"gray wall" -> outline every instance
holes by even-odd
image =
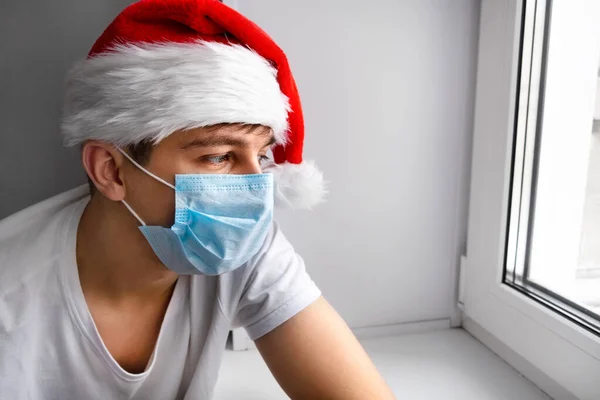
[[[309,271],[326,295],[352,327],[359,327],[448,318],[452,315],[455,284],[454,268],[464,242],[470,157],[479,0],[337,0],[317,1],[243,0],[235,2],[241,11],[264,27],[288,53],[304,102],[307,131],[306,158],[317,160],[330,184],[329,202],[312,212],[277,213],[291,241],[306,260]],[[78,149],[62,149],[58,129],[64,74],[73,61],[85,55],[95,38],[127,1],[56,0],[3,1],[0,7],[0,104],[0,217],[86,181],[79,165]]]
[[[66,72],[75,60],[85,57],[92,44],[106,26],[128,2],[124,0],[104,0],[100,1],[84,0],[1,0],[0,8],[0,219],[12,213],[60,192],[86,182],[85,175],[80,166],[78,149],[67,149],[62,146],[62,139],[59,134],[59,122],[62,104],[63,83]]]
[[[287,52],[302,96],[306,119],[306,158],[317,160],[330,184],[329,202],[311,212],[277,213],[285,232],[307,263],[307,268],[326,296],[352,327],[357,328],[427,320],[449,319],[454,311],[455,267],[465,240],[468,179],[469,175],[479,14],[479,0],[330,0],[324,1],[226,0],[265,29]]]

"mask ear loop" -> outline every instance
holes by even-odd
[[[139,221],[142,226],[146,226],[146,224],[141,218],[133,209],[125,200],[121,200],[121,201],[134,217]]]
[[[142,171],[151,177],[169,187],[175,190],[175,186],[167,182],[161,178],[152,173],[143,167],[137,162],[128,154],[125,151],[118,147],[115,148],[130,161],[134,165]],[[146,224],[141,218],[125,200],[121,200],[121,201],[133,216],[139,221],[142,226],[146,226]]]
[[[175,186],[171,184],[154,174],[149,171],[143,167],[137,162],[127,153],[125,151],[118,147],[115,148],[122,154],[133,164],[142,171],[151,177],[169,187],[174,190],[175,190]]]

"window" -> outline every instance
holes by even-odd
[[[515,134],[513,142],[513,162],[505,277],[504,282],[592,332],[600,333],[600,169],[593,167],[600,162],[600,143],[597,135],[592,134],[597,89],[600,47],[580,48],[590,41],[585,38],[573,42],[571,33],[577,20],[569,17],[569,8],[578,7],[575,3],[568,4],[560,13],[553,12],[554,5],[549,1],[526,1],[523,17],[517,94]],[[580,30],[577,35],[594,35],[594,30]],[[572,71],[578,71],[579,79],[571,80]]]
[[[481,2],[481,10],[467,248],[462,279],[464,283],[460,299],[464,305],[463,326],[552,397],[559,399],[600,399],[600,341],[595,294],[600,291],[593,286],[587,297],[583,285],[596,285],[599,243],[598,192],[598,135],[592,133],[600,51],[600,1],[503,0]]]

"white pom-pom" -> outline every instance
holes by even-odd
[[[264,173],[273,173],[275,184],[275,197],[276,205],[296,209],[310,209],[324,200],[326,193],[325,185],[322,172],[318,169],[313,161],[305,161],[300,164],[282,163],[284,164],[272,164],[264,169]]]

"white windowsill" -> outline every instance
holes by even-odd
[[[501,359],[463,330],[459,329],[449,329],[441,331],[430,332],[385,338],[362,340],[363,345],[390,386],[398,399],[425,400],[435,399],[490,400],[516,399],[523,400],[549,400],[542,392]],[[219,400],[239,399],[252,400],[274,400],[287,398],[272,376],[256,350],[238,352],[227,351],[224,357],[214,399]]]

